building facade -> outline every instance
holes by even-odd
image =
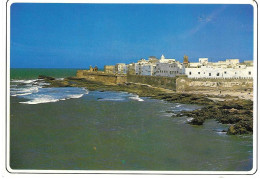
[[[115,73],[120,74],[126,74],[127,72],[127,65],[124,63],[119,63],[115,65]]]
[[[105,65],[104,67],[104,71],[105,73],[114,74],[115,72],[115,65]]]
[[[174,59],[166,59],[163,54],[161,57],[161,58],[156,64],[154,68],[154,71],[153,75],[156,76],[176,77],[178,75],[182,74],[182,68],[183,68],[182,64]]]
[[[228,59],[225,61],[219,61],[215,63],[209,63],[205,58],[201,59],[199,59],[199,63],[194,63],[190,65],[190,64],[185,68],[184,73],[190,78],[253,78],[253,66],[251,65],[247,65],[243,63],[239,63],[239,59]],[[249,63],[247,64],[251,64],[253,63]]]

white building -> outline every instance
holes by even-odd
[[[245,64],[241,64],[239,63],[239,59],[228,59],[225,61],[221,61],[214,63],[210,63],[205,60],[199,60],[200,64],[195,67],[194,65],[187,65],[189,66],[184,69],[185,75],[186,75],[190,78],[252,78],[253,76],[253,66],[250,66]]]
[[[162,56],[158,63],[156,63],[155,69],[154,76],[159,76],[174,77],[178,75],[182,74],[183,70],[182,69],[182,64],[174,59],[165,59],[165,58],[162,54]]]
[[[160,61],[159,59],[159,63],[171,63],[177,61],[174,59],[167,59],[163,56],[165,55],[162,55]]]
[[[153,76],[154,70],[156,65],[155,64],[147,63],[149,64],[144,64],[142,65],[140,70],[139,73],[141,75],[149,76]]]
[[[127,65],[124,63],[119,63],[115,65],[115,72],[119,74],[126,74],[127,72]]]
[[[155,61],[153,61],[149,59],[149,60],[142,59],[137,62],[139,63],[135,63],[135,69],[136,75],[140,75],[151,76],[153,75],[156,64],[153,62]]]

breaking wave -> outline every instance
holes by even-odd
[[[24,98],[29,100],[30,101],[21,102],[19,103],[28,104],[37,104],[44,103],[57,102],[63,100],[79,98],[81,98],[83,95],[88,93],[88,91],[83,88],[71,87],[67,87],[65,88],[40,88],[38,92],[36,93],[34,93],[23,96]]]
[[[129,97],[130,99],[142,102],[143,101],[145,100],[141,99],[138,95],[133,96]]]
[[[122,92],[115,92],[107,91],[105,92],[97,92],[91,93],[96,97],[98,101],[119,101],[117,102],[124,101],[134,100],[137,101],[145,101],[142,99],[137,95],[131,94],[132,93]]]
[[[16,96],[24,99],[28,101],[23,101],[19,103],[26,104],[35,104],[46,103],[57,102],[63,100],[81,98],[84,94],[88,94],[88,90],[84,88],[70,87],[50,88],[44,88],[42,87],[47,85],[49,84],[41,80],[12,80],[11,83],[10,95],[12,96]]]

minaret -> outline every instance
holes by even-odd
[[[184,55],[183,62],[183,64],[186,68],[188,65],[189,61],[188,60],[188,56]]]

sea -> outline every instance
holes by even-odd
[[[38,75],[45,75],[54,77],[61,80],[66,77],[76,75],[76,69],[11,69],[10,74],[10,165],[11,169],[46,170],[116,170],[149,171],[250,171],[253,166],[253,140],[252,135],[227,135],[222,131],[227,129],[230,125],[217,123],[214,119],[209,119],[201,126],[195,126],[186,123],[192,118],[175,116],[182,111],[190,111],[204,107],[190,104],[172,103],[146,97],[139,97],[138,95],[125,92],[103,91],[90,91],[85,88],[74,87],[44,88],[45,81],[37,81]]]

